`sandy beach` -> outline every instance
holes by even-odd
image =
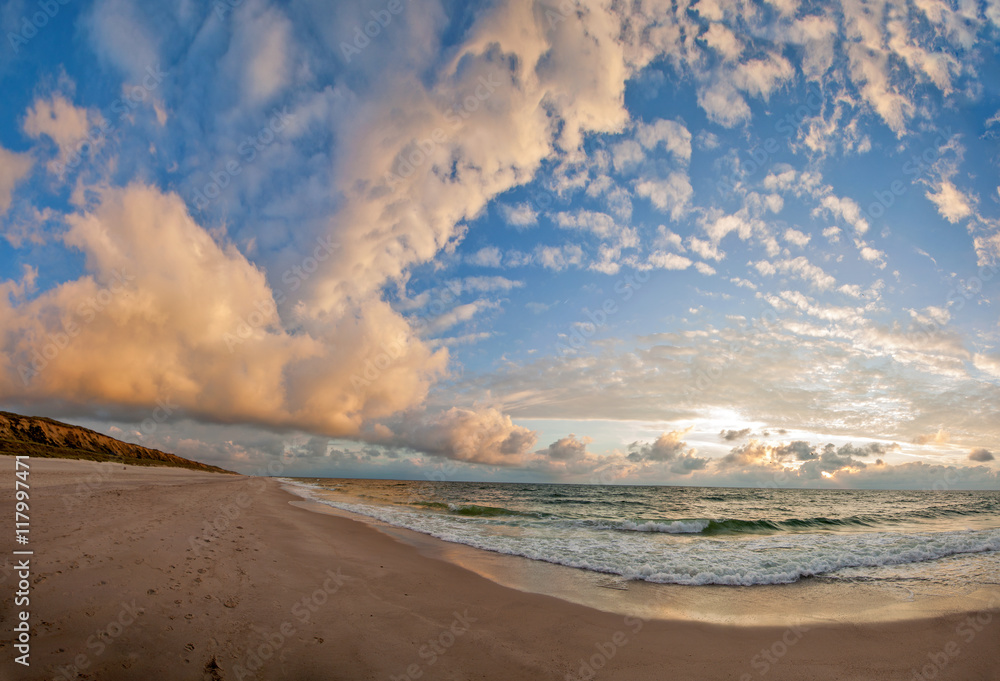
[[[818,680],[1000,679],[1000,612],[997,608],[894,621],[825,622],[792,617],[782,626],[738,626],[687,620],[632,617],[505,586],[355,520],[310,511],[277,480],[79,461],[31,460],[30,668],[17,664],[12,633],[20,608],[13,605],[18,582],[10,541],[0,564],[0,679],[290,679],[298,681],[341,679],[529,679]],[[5,509],[13,508],[13,457],[2,457],[0,498]],[[750,595],[752,588],[730,588],[734,603]]]

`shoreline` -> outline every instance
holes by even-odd
[[[995,608],[892,621],[813,622],[800,626],[738,625],[679,619],[640,619],[504,586],[460,565],[440,559],[357,520],[304,510],[278,480],[169,469],[131,468],[75,461],[32,460],[32,509],[31,668],[14,665],[11,640],[13,584],[9,571],[0,569],[0,678],[25,679],[387,679],[662,679],[693,680],[914,679],[927,671],[937,679],[1000,680],[1000,610]],[[13,465],[4,467],[0,497],[6,507],[13,503]]]
[[[321,500],[304,497],[294,490],[300,483],[285,483],[289,492],[300,499],[292,504],[314,512],[344,517],[364,524],[410,545],[426,556],[458,565],[500,585],[526,592],[551,596],[580,605],[622,615],[656,619],[692,620],[720,624],[784,626],[801,621],[816,623],[889,622],[990,609],[990,603],[1000,604],[1000,585],[980,585],[943,595],[916,594],[904,587],[891,588],[863,583],[806,578],[788,584],[741,586],[705,585],[694,586],[648,582],[487,550],[456,542],[450,542],[418,531],[392,525],[375,518],[325,504]]]

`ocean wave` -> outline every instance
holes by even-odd
[[[848,534],[813,532],[784,533],[730,540],[723,539],[685,540],[670,535],[710,534],[712,525],[732,523],[740,530],[761,521],[713,521],[706,519],[607,523],[603,526],[527,519],[511,520],[520,527],[519,533],[498,532],[496,526],[508,523],[501,518],[476,522],[459,517],[464,508],[469,515],[508,515],[509,509],[481,506],[452,504],[447,513],[428,513],[403,508],[332,500],[316,489],[302,491],[316,501],[449,541],[496,552],[645,581],[689,585],[735,585],[744,586],[791,583],[806,577],[829,575],[840,570],[912,564],[958,555],[1000,551],[1000,529],[935,532],[859,532]],[[841,518],[809,518],[800,521],[814,528],[847,521]]]
[[[453,513],[463,516],[476,517],[517,516],[535,516],[535,514],[525,513],[507,508],[469,504],[465,505],[449,503],[448,510]]]
[[[608,529],[635,532],[655,532],[671,534],[688,534],[701,533],[713,522],[705,519],[694,519],[692,520],[676,520],[668,522],[646,521],[642,522],[628,521],[617,523],[596,523],[591,526],[599,529]]]
[[[574,523],[599,529],[616,530],[630,532],[655,532],[673,534],[695,534],[714,535],[737,534],[770,534],[785,531],[800,531],[850,527],[871,527],[876,523],[873,519],[863,516],[855,516],[846,518],[793,518],[779,521],[762,519],[751,520],[745,519],[710,519],[702,518],[667,520],[630,520],[615,522],[584,520]]]
[[[532,512],[524,512],[507,508],[473,504],[461,504],[433,501],[416,501],[406,505],[416,506],[443,511],[462,516],[475,517],[486,517],[517,516],[537,518],[544,515]]]

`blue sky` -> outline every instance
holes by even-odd
[[[119,437],[249,473],[277,466],[286,474],[423,478],[780,486],[997,488],[1000,386],[1000,186],[999,4],[929,2],[641,2],[627,10],[602,2],[294,2],[13,2],[2,4],[0,140],[0,408],[70,420]]]

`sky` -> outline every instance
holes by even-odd
[[[6,0],[0,8],[0,409],[57,418],[123,439],[251,474],[422,479],[841,488],[1000,488],[1000,40],[1000,0],[803,2],[792,0],[493,1],[392,0],[271,3],[264,1]]]

